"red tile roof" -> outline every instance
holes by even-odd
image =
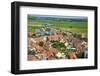
[[[37,60],[37,58],[33,55],[28,55],[27,60],[30,61]]]
[[[35,43],[44,42],[46,41],[41,37],[37,37],[39,38],[35,38],[33,39],[37,42]]]
[[[49,41],[54,40],[60,40],[62,37],[62,35],[52,35],[48,36],[48,39]]]

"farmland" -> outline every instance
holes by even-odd
[[[73,32],[76,33],[74,32],[79,33],[84,33],[85,36],[87,36],[87,31],[88,33],[87,28],[88,30],[87,21],[67,21],[69,20],[65,21],[58,21],[54,20],[56,21],[52,20],[45,20],[47,19],[41,20],[35,20],[29,19],[28,24],[28,31],[31,32],[32,31],[33,32],[36,27],[40,27],[42,23],[43,25],[43,23],[50,24],[54,24],[50,26],[52,26],[56,28],[63,29],[61,30]]]

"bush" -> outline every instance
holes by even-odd
[[[52,47],[57,49],[61,51],[62,52],[64,52],[66,49],[66,45],[65,47],[64,43],[58,41],[54,41],[52,45]]]
[[[39,42],[39,46],[43,47],[44,46],[44,42]]]
[[[28,55],[34,55],[35,54],[35,50],[28,50]]]
[[[36,36],[36,34],[33,34],[32,37],[35,38]]]

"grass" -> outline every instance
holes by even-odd
[[[41,24],[45,24],[43,23],[48,24],[54,24],[52,26],[56,28],[58,28],[62,30],[67,31],[78,33],[82,33],[87,36],[88,29],[87,31],[88,27],[87,26],[87,21],[78,21],[80,22],[76,21],[71,21],[73,22],[67,21],[62,21],[48,20],[33,20],[29,19],[28,22],[28,31],[30,32],[34,32],[34,29],[41,26]]]

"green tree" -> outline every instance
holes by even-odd
[[[44,42],[40,41],[42,42],[39,42],[39,46],[43,47],[44,46]]]

